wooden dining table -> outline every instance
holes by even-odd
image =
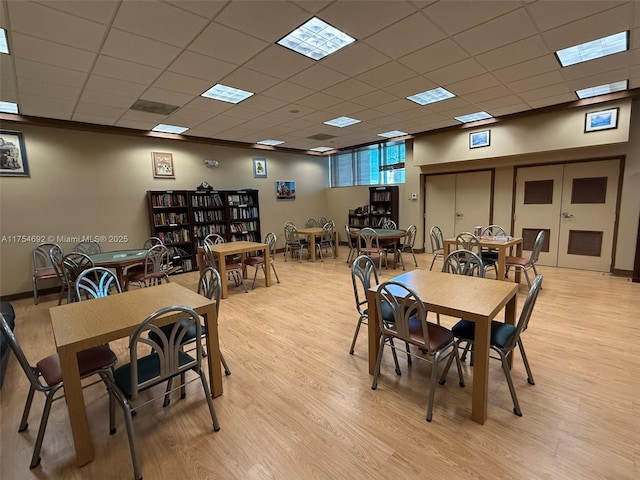
[[[234,241],[215,244],[210,247],[212,252],[216,254],[218,270],[221,278],[221,298],[228,298],[228,286],[226,268],[225,257],[229,255],[240,255],[243,268],[243,275],[246,279],[246,266],[243,264],[247,253],[257,251],[261,251],[264,259],[270,259],[270,253],[269,244],[256,242],[249,241]],[[207,268],[207,264],[205,260],[205,254],[204,247],[200,246],[197,251],[197,265],[201,274]],[[271,268],[265,268],[265,286],[271,287]]]
[[[128,267],[137,264],[142,264],[148,251],[147,249],[132,249],[130,250],[120,250],[105,252],[89,255],[94,265],[106,268],[113,268],[121,286],[124,286],[124,270]]]
[[[506,280],[506,258],[512,247],[516,247],[516,252],[515,256],[522,257],[523,237],[512,237],[508,239],[502,240],[487,236],[478,237],[481,247],[496,250],[498,251],[497,274],[497,279],[502,280]],[[456,242],[456,238],[449,238],[444,240],[444,253],[445,257],[455,249]],[[519,284],[520,278],[520,269],[515,269],[515,282]]]
[[[310,260],[314,262],[317,260],[316,237],[321,237],[323,233],[323,227],[306,227],[304,228],[299,228],[297,232],[301,235],[305,235],[309,237],[310,249]],[[338,233],[336,229],[334,229],[334,240],[333,238],[334,256],[337,257],[338,255],[338,250],[339,240]]]
[[[203,316],[207,340],[207,357],[209,378],[212,396],[219,396],[223,393],[216,309],[215,302],[191,290],[176,283],[165,283],[157,286],[133,290],[100,298],[53,307],[49,309],[50,318],[61,367],[64,389],[76,454],[76,465],[81,466],[94,460],[94,452],[84,400],[77,359],[77,353],[82,350],[131,335],[141,322],[151,314],[164,307],[177,305],[190,307]],[[176,321],[175,315],[156,319],[158,326]]]
[[[487,418],[490,329],[491,322],[504,307],[505,311],[505,323],[515,324],[516,318],[518,284],[497,281],[485,278],[465,276],[426,270],[413,270],[391,279],[407,286],[419,295],[428,311],[464,319],[475,322],[475,333],[472,402],[472,419],[483,425]],[[374,374],[379,347],[380,329],[375,298],[378,285],[367,290],[368,312],[368,349],[369,373]]]

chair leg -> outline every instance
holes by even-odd
[[[167,385],[164,402],[163,403],[163,407],[167,407],[170,403],[170,393],[172,386],[172,382],[173,378],[169,378],[168,382],[167,380]]]
[[[412,363],[412,356],[411,354],[410,347],[409,343],[406,343],[407,361],[410,366]]]
[[[377,355],[376,365],[374,373],[374,376],[371,389],[375,390],[377,387],[378,379],[380,371],[381,361],[385,343],[384,340],[384,336],[381,335],[380,338],[378,356]]]
[[[255,267],[254,277],[253,279],[252,286],[252,290],[255,289],[255,284],[257,276],[258,267],[256,265]],[[264,263],[262,266],[262,267],[264,271]]]
[[[38,303],[38,295],[37,282],[37,278],[34,276],[33,275],[32,281],[33,285],[34,303],[36,306]]]
[[[207,402],[210,413],[211,418],[214,431],[219,431],[220,427],[214,407],[212,398],[206,378],[202,369],[198,369],[197,373],[199,374]]]
[[[522,343],[520,339],[519,339],[517,343],[519,348],[528,377],[527,380],[529,384],[534,385],[535,385],[535,383],[530,367],[524,348]]]
[[[426,418],[426,422],[431,422],[432,418],[433,403],[435,396],[436,380],[438,360],[439,356],[437,354],[433,356],[432,364],[432,368],[429,391],[428,404]]]
[[[129,442],[131,456],[134,473],[134,480],[142,480],[142,475],[140,469],[138,458],[138,454],[137,447],[133,425],[131,407],[127,404],[122,405],[124,412],[125,425],[127,430],[127,434]]]
[[[508,363],[507,358],[501,350],[498,350],[501,360],[503,369],[509,388],[514,406],[513,410],[514,414],[518,416],[522,416],[522,414],[517,397],[515,389],[511,375],[510,370]]]
[[[21,421],[19,427],[18,431],[21,432],[25,431],[28,427],[28,418],[34,395],[35,389],[31,386],[26,400]]]
[[[353,356],[354,352],[356,342],[359,332],[360,327],[367,319],[368,318],[364,316],[360,316],[359,320],[358,320],[354,334],[349,352]]]
[[[41,460],[40,455],[41,448],[47,425],[49,415],[54,396],[59,387],[52,390],[47,393],[46,399],[38,432],[30,465],[31,470],[32,469],[39,465]]]
[[[434,265],[436,259],[436,255],[433,255],[432,261],[430,267],[429,271],[430,270],[431,271]],[[415,260],[415,255],[414,258]]]
[[[415,254],[413,250],[413,248],[411,248],[411,252],[414,260],[415,267],[418,267],[417,260],[415,256]]]
[[[394,343],[392,338],[390,338],[389,341],[391,348],[394,361],[395,365],[395,371],[397,375],[401,375],[401,371],[400,368]]]
[[[400,250],[397,250],[397,255],[400,260],[401,266],[402,264],[402,269],[405,270],[405,267],[402,255]]]
[[[231,375],[231,372],[224,357],[221,352],[220,356],[221,362],[221,363],[223,366],[225,375]]]
[[[276,277],[277,283],[280,283],[278,275],[274,264],[273,262],[274,261],[270,262],[271,268],[272,268],[274,273]]]

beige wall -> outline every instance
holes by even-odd
[[[494,208],[494,223],[510,225],[512,216],[513,176],[515,166],[606,158],[625,158],[625,163],[614,269],[632,271],[640,210],[640,128],[640,100],[625,100],[594,106],[578,108],[500,122],[482,127],[491,129],[491,146],[470,150],[468,146],[468,133],[479,129],[463,129],[418,137],[414,141],[414,162],[420,166],[423,174],[449,173],[484,168],[496,168]],[[584,113],[616,106],[620,108],[617,129],[588,133],[584,133]],[[476,158],[481,154],[487,158]]]
[[[328,158],[266,151],[215,146],[164,139],[138,137],[15,124],[2,121],[2,129],[22,131],[31,177],[0,177],[0,235],[5,241],[0,244],[0,295],[7,295],[31,291],[31,252],[37,243],[11,242],[10,237],[17,235],[40,235],[46,237],[94,235],[127,235],[128,243],[106,243],[105,249],[139,248],[150,233],[146,197],[146,190],[194,189],[204,180],[217,189],[253,188],[259,190],[262,234],[274,231],[279,236],[279,247],[283,246],[282,231],[284,222],[290,220],[302,224],[307,217],[333,216],[327,212]],[[173,152],[176,179],[154,179],[152,175],[151,151]],[[275,200],[275,180],[292,180],[296,182],[296,200]],[[252,157],[267,157],[268,178],[253,178]],[[203,159],[219,160],[218,168],[206,168]],[[64,252],[71,251],[76,242],[61,242]]]

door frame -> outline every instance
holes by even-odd
[[[619,160],[619,165],[618,190],[616,193],[616,199],[613,237],[612,238],[611,264],[609,268],[609,273],[615,273],[614,264],[615,266],[620,213],[620,208],[622,197],[623,180],[626,160],[626,154],[621,155],[562,161],[558,161],[545,163],[540,162],[531,164],[515,165],[513,173],[512,199],[511,216],[511,223],[510,228],[512,232],[515,226],[516,196],[518,170],[531,167],[558,165],[559,164],[563,165],[581,163],[585,163],[601,161]]]

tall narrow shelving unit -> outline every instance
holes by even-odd
[[[228,222],[229,228],[227,238],[228,241],[238,241],[240,240],[261,242],[259,210],[258,190],[246,189],[247,190],[225,191],[226,195],[228,214]]]
[[[194,266],[191,230],[190,210],[188,198],[188,191],[178,190],[170,190],[166,191],[147,191],[148,199],[151,236],[159,237],[169,249],[173,257],[174,266],[181,265],[184,271],[192,270]]]
[[[218,234],[226,239],[228,230],[226,208],[224,200],[224,193],[209,189],[189,192],[191,212],[191,217],[193,224],[193,247],[195,252],[198,246],[202,246],[204,238],[210,234]]]
[[[383,220],[389,219],[394,221],[397,225],[399,221],[399,186],[380,186],[378,187],[370,187],[369,192],[369,201],[370,205],[369,220],[369,226],[374,228],[380,224]]]

